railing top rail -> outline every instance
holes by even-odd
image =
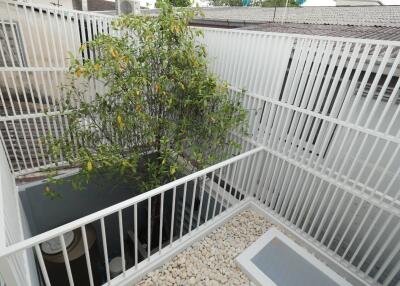
[[[67,12],[76,14],[80,14],[84,15],[101,17],[106,18],[113,19],[117,18],[117,16],[109,15],[101,13],[90,11],[83,11],[66,8],[62,7],[52,6],[27,2],[16,1],[8,0],[0,0],[0,3],[4,3],[9,4],[15,6],[24,6],[28,8],[35,8],[48,10],[58,12]]]
[[[350,42],[351,43],[355,43],[377,45],[382,45],[400,47],[400,41],[379,40],[375,39],[349,38],[351,37],[338,37],[315,35],[311,35],[288,33],[271,32],[261,31],[248,30],[228,29],[217,28],[205,27],[196,27],[197,29],[201,29],[205,31],[218,32],[224,32],[236,34],[246,34],[263,35],[267,35],[276,37],[280,37],[296,39],[303,39],[332,41],[346,43]]]
[[[153,197],[164,192],[194,179],[205,175],[227,165],[246,158],[256,153],[265,151],[265,147],[259,147],[246,152],[221,162],[181,178],[129,199],[91,214],[43,233],[9,246],[0,250],[0,257],[3,257],[11,255],[17,252],[34,246],[82,226],[107,216],[134,205],[151,197]]]

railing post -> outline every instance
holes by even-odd
[[[14,285],[18,286],[20,285],[17,279],[18,275],[13,267],[12,268],[9,262],[8,263],[8,258],[0,258],[0,286],[2,281],[6,285]]]

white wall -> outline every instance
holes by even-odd
[[[54,7],[59,7],[65,9],[73,9],[73,1],[71,0],[31,0],[28,2],[30,2],[34,4],[44,5]],[[53,5],[56,4],[58,5]],[[57,6],[60,5],[62,6]]]
[[[10,245],[23,239],[23,232],[20,217],[20,213],[19,202],[13,176],[9,168],[2,144],[0,146],[0,230],[0,248]],[[23,253],[6,258],[0,259],[0,272],[8,285],[36,285],[34,277],[30,275],[34,273],[34,268],[31,274],[27,267],[29,263],[33,264],[33,259],[28,260],[25,253]]]

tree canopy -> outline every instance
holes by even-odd
[[[118,32],[118,36],[104,34],[82,46],[80,52],[86,50],[91,52],[92,57],[83,59],[72,56],[68,75],[70,80],[62,89],[67,98],[64,102],[63,114],[68,120],[68,128],[60,138],[48,138],[48,147],[52,155],[62,154],[64,159],[70,166],[79,167],[80,172],[73,183],[78,188],[86,183],[95,174],[118,176],[124,179],[138,182],[145,191],[175,179],[177,175],[186,171],[202,168],[226,157],[225,146],[236,145],[229,137],[230,131],[242,132],[246,115],[234,94],[230,94],[226,85],[208,70],[206,49],[197,39],[202,36],[201,30],[189,28],[188,24],[197,11],[186,9],[173,9],[169,3],[161,2],[159,17],[127,15],[114,21],[113,26]],[[96,83],[97,91],[93,96],[89,96],[92,83]],[[47,187],[46,193],[51,196],[58,195]]]
[[[174,7],[188,7],[192,5],[192,0],[167,0],[168,5],[169,4],[173,6]],[[166,0],[157,0],[155,4],[156,9],[157,8],[161,8],[162,7],[162,3],[166,1]]]

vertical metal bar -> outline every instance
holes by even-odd
[[[214,177],[215,171],[212,171],[211,180],[209,188],[208,202],[207,202],[205,222],[206,222],[210,219],[208,217],[210,204],[213,190],[214,181]]]
[[[281,188],[279,191],[280,194],[275,207],[274,210],[277,214],[281,215],[281,214],[283,210],[283,203],[286,202],[286,199],[290,192],[289,186],[293,179],[298,169],[293,165],[289,164],[288,168],[285,174],[284,173],[285,178]],[[290,175],[290,179],[288,178]]]
[[[308,193],[307,191],[304,187],[305,186],[304,184],[303,189],[300,191],[303,193],[307,192],[306,196],[304,200],[304,203],[300,210],[297,220],[296,224],[299,228],[303,229],[307,226],[308,220],[304,219],[304,223],[302,227],[301,228],[301,224],[303,220],[304,215],[308,212],[309,215],[313,210],[309,205],[311,197],[317,197],[317,191],[319,191],[314,188],[318,189],[318,187],[322,184],[322,180],[319,180],[318,185],[316,185],[317,183],[317,176],[313,176],[312,183],[311,181],[311,185],[308,189]]]
[[[163,230],[163,223],[164,219],[163,215],[164,207],[164,192],[161,193],[160,211],[160,220],[159,237],[159,254],[161,255],[162,246]]]
[[[296,185],[297,187],[298,182],[301,178],[303,175],[303,169],[298,168],[294,167],[293,170],[293,174],[290,175],[290,179],[288,183],[287,190],[282,200],[282,204],[280,210],[280,216],[285,217],[287,213],[291,211],[291,202],[293,198],[296,194],[295,193],[295,189],[294,185]],[[296,175],[294,174],[299,173]]]
[[[151,251],[151,245],[152,241],[151,236],[151,197],[149,197],[147,201],[148,201],[148,206],[147,223],[147,247],[148,251],[147,255],[148,261],[150,261]]]
[[[212,69],[217,71],[217,75],[218,74],[222,73],[220,71],[222,64],[222,55],[224,54],[224,50],[225,50],[223,46],[224,44],[225,43],[221,41],[217,41],[215,38],[215,44],[217,45],[213,48],[216,50],[216,56],[214,61],[213,61],[216,66]],[[216,33],[215,36],[217,37],[221,36]]]
[[[322,226],[325,224],[326,214],[329,210],[329,206],[336,194],[337,187],[331,184],[327,184],[329,185],[326,188],[326,190],[319,206],[316,211],[316,214],[310,227],[308,232],[313,234],[313,232],[320,217],[321,217],[318,228],[317,229],[314,236],[316,238],[318,238],[318,229],[323,227]],[[328,202],[330,193],[332,193],[332,197],[329,202],[327,208],[323,208],[327,203]],[[333,188],[332,192],[330,189],[333,187]]]
[[[230,69],[232,75],[231,79],[228,80],[230,83],[236,86],[238,85],[238,77],[240,72],[240,68],[239,68],[242,64],[243,60],[236,60],[234,62],[233,60],[234,66],[231,70]],[[240,53],[240,50],[244,50],[246,44],[248,44],[247,42],[242,39],[238,42],[237,53]],[[240,38],[244,38],[243,37],[244,33],[240,33]],[[240,58],[238,57],[236,57],[236,59]]]
[[[237,166],[239,161],[235,161],[234,163],[235,165],[233,168],[233,170],[232,177],[229,184],[229,194],[230,206],[228,201],[228,207],[235,204],[236,195],[237,191],[237,186],[235,185],[234,187],[235,182],[236,173],[237,169]],[[234,188],[233,195],[232,194],[232,189]]]
[[[295,186],[293,189],[294,191],[288,202],[288,207],[285,214],[285,219],[290,220],[293,208],[297,207],[296,206],[295,197],[298,195],[294,192],[296,192],[301,184],[306,182],[310,173],[303,171],[303,169],[302,169],[297,179],[296,180]],[[302,178],[303,174],[306,176],[304,180]],[[300,193],[299,196],[301,195]]]
[[[81,45],[86,43],[88,42],[86,37],[85,28],[85,22],[84,15],[81,13],[77,13],[76,16],[77,17],[79,21],[78,24],[80,27],[81,43]],[[84,49],[83,52],[84,55],[83,58],[85,60],[89,58],[88,54],[87,49]]]
[[[240,201],[241,193],[241,191],[239,191],[240,186],[238,185],[240,184],[239,181],[242,177],[242,171],[244,163],[244,160],[242,159],[238,161],[237,161],[240,166],[239,165],[239,169],[236,175],[236,172],[235,175],[237,176],[232,179],[232,184],[234,185],[235,189],[234,196],[233,194],[233,199],[236,200]],[[236,170],[237,164],[235,167],[235,172]],[[238,195],[239,193],[239,197],[238,199]]]
[[[232,52],[230,52],[230,50],[225,49],[225,53],[224,51],[223,56],[221,59],[221,65],[222,69],[216,74],[219,74],[223,80],[227,78],[226,72],[229,65],[231,61],[230,59],[232,54]],[[227,41],[230,39],[231,35],[232,34],[228,31],[223,33],[223,37],[227,40],[225,41],[220,41],[226,45]]]
[[[201,216],[202,211],[203,203],[205,188],[206,179],[206,175],[204,175],[202,181],[203,181],[202,184],[201,191],[200,202],[198,215],[197,222],[197,229],[200,226]]]
[[[271,195],[275,192],[274,188],[274,184],[277,178],[277,172],[280,167],[283,163],[283,160],[279,159],[281,158],[276,157],[276,159],[271,177],[268,180],[264,195],[261,198],[262,202],[263,201],[265,200],[264,204],[267,205],[269,205],[271,197]]]
[[[306,229],[310,221],[313,216],[314,210],[317,203],[322,195],[321,196],[321,192],[320,188],[323,186],[324,182],[321,178],[317,186],[316,187],[315,193],[312,193],[313,195],[312,194],[313,199],[311,200],[311,204],[308,210],[308,212],[304,220],[304,225],[303,223],[302,229],[305,233],[306,231]],[[316,178],[318,177],[314,176],[313,183],[314,185],[314,180],[318,179]],[[311,195],[311,191],[308,193]],[[303,214],[301,214],[301,217],[303,217]],[[308,209],[306,208],[305,208],[306,210]]]
[[[346,223],[347,225],[346,229],[343,231],[341,236],[342,236],[337,245],[334,251],[336,253],[346,236],[347,236],[348,232],[353,225],[354,220],[357,218],[357,214],[361,208],[363,204],[363,202],[360,202],[358,207],[357,208],[353,213],[354,213],[352,216],[351,221]],[[353,195],[346,207],[346,208],[343,212],[342,218],[338,224],[340,226],[347,215],[347,214],[349,210],[353,205],[354,208],[354,203],[353,203],[357,197]],[[339,227],[338,227],[334,233],[333,238],[336,234],[336,231],[340,230],[339,229]],[[333,243],[334,240],[332,239],[331,243]],[[331,244],[328,245],[328,246],[329,247]]]
[[[216,218],[215,217],[216,209],[218,201],[219,193],[222,188],[221,188],[220,184],[221,180],[222,172],[223,167],[221,167],[219,171],[219,175],[217,183],[217,188],[215,196],[215,201],[212,214],[212,219]],[[222,205],[222,200],[221,203]]]
[[[250,188],[249,190],[251,178],[253,173],[252,171],[255,164],[256,163],[253,157],[255,156],[251,155],[247,157],[246,160],[247,161],[245,171],[243,175],[242,187],[243,193],[243,197],[248,197],[251,192]]]
[[[260,173],[260,177],[258,185],[254,195],[256,200],[259,200],[261,203],[261,198],[263,195],[264,191],[264,187],[267,182],[266,181],[270,170],[269,170],[272,163],[272,154],[269,152],[268,151],[265,157],[262,172]]]
[[[274,210],[278,199],[279,198],[283,195],[282,193],[282,189],[283,185],[285,182],[287,171],[289,170],[290,166],[290,165],[287,161],[283,160],[282,161],[282,162],[279,173],[278,174],[276,183],[274,188],[274,192],[271,199],[270,206],[271,209]]]
[[[186,202],[187,186],[187,182],[185,182],[184,185],[184,189],[182,205],[181,214],[180,228],[180,232],[179,239],[183,238],[182,237],[183,231],[183,226],[185,214]]]
[[[271,38],[271,43],[270,52],[272,56],[268,56],[271,58],[271,62],[268,66],[267,76],[265,78],[264,84],[262,87],[262,89],[265,94],[269,94],[273,96],[270,97],[275,97],[276,95],[272,93],[272,88],[271,88],[274,75],[276,74],[278,59],[281,60],[280,56],[279,41],[280,37],[278,36],[272,35]]]
[[[137,208],[137,204],[134,204],[134,255],[135,265],[136,271],[138,268],[138,221],[137,217],[138,215]]]
[[[195,201],[197,189],[198,177],[196,177],[194,183],[192,197],[191,208],[189,222],[189,234],[190,234],[192,230],[193,216]]]
[[[250,53],[246,53],[243,55],[242,53],[242,56],[239,61],[240,65],[237,70],[237,77],[236,86],[243,86],[243,78],[245,73],[243,72],[246,70],[246,66],[250,65],[249,59]],[[252,39],[254,35],[250,34],[244,33],[243,34],[244,39],[242,41],[244,42],[245,46],[244,50],[247,51],[249,50],[253,43]]]
[[[377,282],[377,281],[381,276],[388,266],[392,261],[395,256],[397,255],[400,250],[400,243],[397,243],[396,247],[392,250],[388,256],[388,257],[385,258],[385,262],[383,263],[378,271],[375,275],[374,281]],[[398,263],[395,265],[398,266]]]
[[[351,257],[350,262],[355,264],[355,266],[358,266],[358,264],[354,262],[360,251],[362,247],[371,233],[379,219],[384,214],[382,209],[379,209],[378,214],[374,215],[374,218],[366,233],[364,234],[362,239],[361,242],[357,242],[358,245],[356,250],[353,252]],[[370,210],[372,210],[372,204],[371,204],[367,213],[364,217],[363,222],[359,225],[359,229],[360,231],[366,221],[370,214]],[[355,235],[356,238],[359,234],[358,230]]]
[[[121,208],[118,212],[119,231],[120,243],[121,256],[122,264],[122,271],[125,276],[126,267],[125,256],[124,241],[123,222],[122,215],[122,211]]]
[[[175,210],[176,192],[176,187],[174,187],[173,190],[172,207],[171,212],[172,210],[171,217],[170,235],[170,247],[172,247],[173,240],[174,226],[175,220],[174,222]]]
[[[268,124],[269,126],[269,120],[268,122],[269,116],[270,111],[271,113],[272,107],[272,103],[268,102],[269,101],[264,101],[262,119],[260,125],[260,130],[258,133],[258,135],[256,141],[258,144],[262,144],[264,140],[264,138],[267,138],[268,136],[269,131],[267,128]]]
[[[51,284],[48,275],[46,267],[44,261],[41,251],[40,247],[39,245],[35,245],[35,249],[36,255],[38,259],[39,264],[44,280],[46,286],[51,286]]]
[[[397,81],[396,85],[395,85],[391,94],[390,94],[388,102],[385,105],[384,109],[380,115],[374,130],[381,130],[382,128],[383,127],[385,131],[384,134],[388,134],[388,133],[396,119],[400,110],[400,106],[398,106],[396,111],[389,124],[387,125],[386,126],[387,123],[384,119],[386,114],[388,114],[389,109],[392,108],[393,105],[392,105],[394,101],[398,98],[396,95],[399,90],[400,86],[400,81]],[[385,126],[380,125],[385,124]]]
[[[248,86],[248,90],[252,91],[253,92],[257,92],[259,89],[260,82],[258,81],[257,80],[261,72],[261,70],[263,66],[264,59],[269,57],[260,57],[261,54],[266,50],[265,47],[265,35],[259,34],[258,34],[256,39],[256,43],[254,47],[255,49],[253,53],[253,56],[252,61],[249,65],[249,71],[246,73],[247,75],[245,82],[249,82]]]
[[[262,151],[257,154],[252,155],[252,164],[251,168],[249,172],[249,177],[248,179],[246,188],[248,191],[246,195],[248,197],[253,198],[256,187],[257,181],[260,175],[261,170],[261,166],[263,162],[263,159],[265,155],[265,151]],[[229,173],[230,164],[228,167],[227,174]]]
[[[320,241],[323,245],[327,238],[328,238],[328,234],[331,232],[331,228],[335,225],[335,222],[339,213],[339,210],[344,200],[348,194],[348,193],[336,187],[334,196],[330,202],[328,207],[324,214],[323,220],[325,221],[329,218],[329,222]],[[321,223],[317,231],[317,235],[318,237],[323,230],[323,226]],[[333,216],[331,213],[332,209],[336,210],[334,211]],[[336,198],[338,198],[340,202],[336,202]]]
[[[86,262],[88,273],[89,280],[90,286],[92,286],[94,285],[92,269],[90,258],[90,254],[88,244],[86,230],[85,225],[83,225],[82,227],[81,225],[82,240],[83,240]]]
[[[372,262],[370,262],[369,266],[365,272],[366,273],[370,273],[373,267],[374,267],[378,260],[386,249],[389,244],[397,233],[400,227],[400,224],[397,224],[396,227],[391,229],[389,233],[390,234],[384,233],[384,231],[393,217],[393,213],[387,220],[386,218],[385,225],[381,228],[381,232],[377,235],[376,234],[374,240],[370,245],[369,250],[362,255],[364,256],[362,260],[359,264],[358,263],[360,269],[364,263],[371,252],[374,248],[378,247],[379,251],[375,254],[374,253],[374,258]],[[382,237],[383,234],[384,236],[384,241],[385,241],[383,245],[381,244],[377,245],[378,240]]]
[[[223,206],[224,206],[224,203],[225,195],[227,191],[227,184],[230,173],[231,169],[230,171],[231,164],[230,163],[227,167],[227,170],[226,175],[224,179],[224,184],[222,197],[221,198],[221,202],[218,214],[221,214]]]
[[[101,231],[103,246],[104,259],[107,281],[108,284],[110,284],[110,279],[109,260],[108,253],[106,236],[105,227],[104,218],[103,216],[100,220],[101,224]]]
[[[283,159],[279,158],[275,159],[277,160],[272,177],[269,180],[269,186],[267,187],[268,191],[265,195],[266,204],[268,203],[272,211],[276,198],[280,193],[279,185],[281,184],[280,180],[282,176],[283,171],[288,167],[286,161]],[[280,171],[277,173],[278,169]]]
[[[299,209],[302,205],[303,203],[303,199],[305,195],[305,193],[304,191],[300,191],[299,195],[296,202],[292,201],[294,202],[293,208],[294,206],[294,210],[292,214],[290,220],[294,225],[297,218],[297,215],[299,211]],[[309,179],[311,175],[308,171],[306,174],[306,177],[302,183],[302,186],[301,190],[303,190],[305,186],[307,186],[309,183]],[[298,190],[297,186],[294,190]],[[300,187],[299,185],[298,187]]]
[[[383,285],[388,286],[386,285],[390,285],[390,283],[400,271],[400,261],[399,259],[387,276],[383,282]],[[379,277],[376,278],[379,279]]]
[[[73,286],[74,284],[74,282],[70,265],[69,260],[69,259],[65,243],[64,237],[65,236],[61,235],[59,237],[62,249],[63,256],[66,268],[66,270],[70,286]]]
[[[329,236],[328,236],[334,228],[332,227],[338,227],[340,226],[336,223],[335,223],[340,214],[342,214],[340,211],[345,204],[344,203],[348,201],[348,196],[352,196],[350,194],[344,190],[342,190],[342,194],[338,203],[334,206],[335,210],[334,214],[331,217],[331,219],[325,232],[321,240],[321,243],[324,244],[329,245],[330,240],[333,239],[333,235]],[[326,240],[329,239],[328,241]]]

